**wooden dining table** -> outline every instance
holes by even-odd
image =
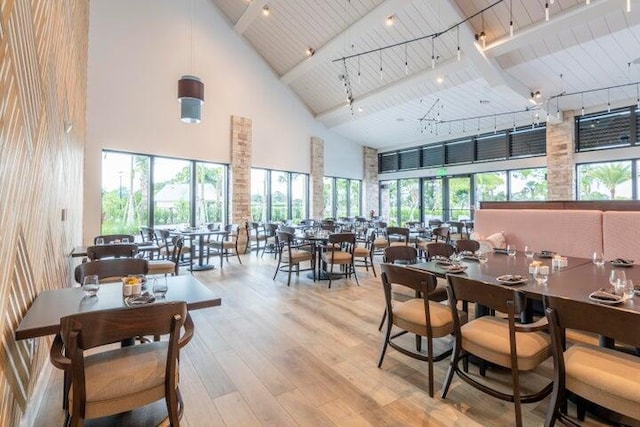
[[[60,318],[72,314],[107,309],[121,308],[127,306],[123,297],[121,283],[113,283],[109,284],[102,284],[96,296],[87,298],[80,287],[64,288],[42,291],[34,300],[15,331],[15,339],[19,340],[57,334],[60,329]],[[221,298],[191,275],[167,277],[168,290],[164,298],[159,298],[155,301],[185,301],[189,310],[202,309],[221,305]],[[165,280],[165,277],[160,277],[156,280]]]
[[[472,279],[503,286],[510,286],[524,293],[529,299],[541,301],[545,295],[569,298],[580,301],[592,302],[589,298],[589,294],[602,288],[607,289],[611,287],[608,280],[611,269],[624,270],[627,277],[640,285],[640,266],[622,267],[612,266],[610,262],[606,262],[603,266],[596,266],[590,259],[571,257],[567,257],[568,267],[557,268],[552,266],[552,259],[535,257],[527,259],[521,251],[514,256],[498,253],[487,253],[487,263],[482,263],[475,261],[462,259],[460,263],[466,267],[466,271],[459,273]],[[538,284],[529,273],[529,264],[533,261],[538,261],[549,268],[549,275],[547,283],[543,285]],[[408,267],[428,271],[440,277],[444,277],[449,273],[435,261],[425,263],[415,264]],[[614,306],[623,309],[640,312],[640,297],[637,296]],[[523,276],[527,280],[522,283],[507,285],[498,281],[497,277],[507,274]]]

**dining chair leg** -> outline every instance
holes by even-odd
[[[329,273],[329,277],[328,288],[332,288],[331,287],[333,272],[334,264],[331,264],[330,272]]]
[[[355,271],[355,266],[352,260],[352,264],[350,266],[351,270],[356,281],[357,286],[359,286],[359,282],[357,276],[356,269]]]
[[[237,258],[239,262],[239,264],[242,264],[241,257],[240,259],[239,253],[237,249],[237,248],[236,246],[236,251],[235,253]]]
[[[378,277],[377,276],[375,269],[373,258],[372,255],[370,258],[371,262],[371,266],[374,276],[374,277]]]
[[[458,341],[456,340],[453,348],[449,366],[443,383],[441,396],[444,400],[447,395],[455,370],[459,360],[459,353],[460,351],[458,347]]]
[[[380,352],[378,363],[378,368],[380,368],[383,362],[383,361],[388,344],[389,343],[392,326],[390,320],[387,324],[385,335],[382,346]]]
[[[421,336],[416,334],[415,337],[416,352],[421,352],[422,348],[422,338]]]
[[[434,396],[434,380],[433,375],[434,377],[433,366],[433,342],[431,338],[427,336],[427,345],[428,367],[428,379],[429,395],[432,399]]]
[[[545,418],[544,426],[547,427],[553,426],[558,418],[558,415],[564,402],[564,396],[561,395],[560,387],[554,382],[554,385],[549,404]]]
[[[288,268],[288,277],[287,286],[290,286],[291,277],[292,269],[292,265],[293,264],[289,263]]]

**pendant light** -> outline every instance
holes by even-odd
[[[198,77],[191,75],[183,75],[178,82],[178,98],[181,108],[181,121],[185,123],[201,123],[201,107],[204,101],[204,84]],[[191,0],[191,7],[190,45],[190,53],[191,69],[193,69],[193,18],[194,14],[193,7],[193,0]]]

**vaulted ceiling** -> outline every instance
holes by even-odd
[[[468,134],[531,124],[548,119],[556,120],[557,110],[588,110],[635,104],[638,96],[636,86],[628,83],[640,81],[640,0],[591,0],[588,5],[582,0],[213,0],[238,34],[242,35],[266,61],[285,84],[289,85],[319,121],[337,133],[366,145],[382,149],[427,143]],[[484,43],[476,38],[482,31],[486,36]],[[541,97],[531,101],[531,94],[538,91]],[[544,18],[547,3],[549,19]]]

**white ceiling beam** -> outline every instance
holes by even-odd
[[[362,36],[369,31],[374,26],[380,26],[384,25],[384,19],[406,6],[412,3],[413,0],[386,0],[379,5],[324,45],[315,49],[314,55],[304,60],[293,67],[281,77],[281,81],[287,85],[306,74],[319,64],[330,62],[341,53],[345,46],[345,38],[356,39]]]
[[[479,72],[481,77],[485,79],[491,87],[501,86],[522,98],[523,102],[527,102],[530,96],[530,89],[525,86],[520,82],[508,75],[497,63],[493,58],[488,58],[483,52],[479,45],[475,41],[475,35],[469,22],[461,24],[459,28],[460,34],[460,45],[462,52],[469,56],[470,59]],[[441,14],[443,22],[447,22],[451,25],[466,19],[454,0],[450,0],[442,3]]]
[[[247,30],[250,25],[262,12],[263,7],[267,4],[267,0],[253,0],[247,7],[243,13],[234,26],[234,31],[239,34],[243,34]]]
[[[533,40],[539,40],[556,35],[560,32],[575,26],[583,25],[593,20],[604,16],[619,8],[621,9],[625,7],[625,0],[599,0],[587,5],[581,3],[569,9],[551,16],[549,21],[541,21],[515,31],[513,37],[505,36],[489,44],[483,52],[487,57],[495,58],[518,49],[530,46]]]
[[[496,60],[485,55],[479,45],[475,41],[475,35],[468,23],[460,24],[460,45],[464,60],[459,62],[454,58],[438,65],[435,70],[429,68],[360,96],[353,101],[357,104],[373,103],[393,96],[426,81],[432,81],[439,75],[453,73],[462,67],[472,65],[479,73],[478,77],[485,79],[494,90],[503,91],[505,97],[520,99],[523,105],[529,105],[531,90],[507,73],[498,65]],[[340,104],[316,115],[316,119],[320,120],[328,126],[332,127],[350,120],[350,113],[345,110],[345,104]],[[453,0],[442,3],[440,13],[444,27],[460,22],[465,18]],[[360,116],[369,114],[374,112],[365,110]]]
[[[470,65],[470,61],[464,55],[459,62],[454,58],[448,60],[438,64],[435,69],[430,68],[424,69],[400,80],[388,84],[355,99],[353,105],[373,105],[378,102],[387,100],[399,93],[410,90],[425,83],[435,81],[438,76],[452,74],[461,69]],[[347,121],[351,119],[350,113],[345,111],[346,102],[329,109],[316,115],[315,118],[321,121],[326,125],[332,127]],[[367,108],[359,117],[376,112]]]

